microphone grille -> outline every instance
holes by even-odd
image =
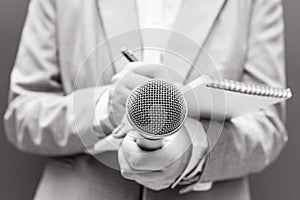
[[[127,99],[126,112],[130,122],[134,127],[140,131],[143,136],[149,139],[158,139],[168,135],[170,135],[177,131],[182,125],[186,117],[186,112],[187,112],[185,100],[181,92],[178,87],[171,83],[158,79],[153,79],[153,80],[146,82],[134,89]]]

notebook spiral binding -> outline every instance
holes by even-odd
[[[256,95],[269,97],[282,98],[289,98],[293,95],[290,88],[286,89],[282,88],[275,88],[262,85],[253,84],[249,83],[243,83],[236,81],[224,79],[222,80],[214,78],[209,76],[205,76],[205,82],[207,87],[216,88],[214,89],[219,89],[246,94]]]

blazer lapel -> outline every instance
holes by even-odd
[[[178,66],[178,72],[183,76],[189,76],[191,67],[196,61],[200,53],[202,48],[205,44],[210,32],[214,25],[216,21],[218,16],[225,4],[226,0],[185,0],[183,4],[172,30],[177,32],[170,35],[169,41],[166,48],[170,53],[166,53],[164,56],[163,63],[173,67],[174,66]]]
[[[139,23],[137,13],[137,9],[136,0],[100,0],[98,1],[100,9],[102,23],[108,42],[110,48],[111,56],[117,68],[123,67],[125,63],[125,59],[120,59],[120,48],[124,46],[129,49],[136,50],[141,48],[142,46],[141,38],[139,29]],[[138,57],[141,55],[137,55]]]
[[[71,20],[77,23],[76,26],[72,23],[70,26],[72,27],[77,27],[77,29],[69,29],[73,39],[70,43],[71,47],[68,52],[73,51],[72,57],[72,61],[71,65],[75,67],[75,70],[72,71],[74,79],[76,84],[72,83],[71,88],[77,89],[81,87],[89,87],[95,85],[100,76],[104,73],[106,74],[101,77],[101,84],[106,84],[110,82],[110,78],[113,74],[113,70],[105,70],[105,66],[107,66],[110,61],[110,54],[108,50],[107,45],[103,42],[106,40],[104,32],[101,28],[100,22],[95,5],[95,1],[78,0],[78,5],[74,4],[79,7],[72,8],[68,8],[74,10],[71,16],[77,20]],[[87,74],[89,74],[89,78],[86,78]]]

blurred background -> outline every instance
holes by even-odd
[[[28,4],[30,0],[0,0],[0,98],[0,113],[1,117],[0,124],[0,200],[28,200],[32,199],[43,169],[44,159],[36,156],[28,155],[19,152],[7,142],[4,134],[2,118],[5,109],[8,90],[9,79],[9,75],[13,65],[23,24],[25,19]],[[300,156],[297,154],[300,153],[300,135],[298,132],[300,121],[300,101],[298,98],[300,94],[300,14],[300,0],[284,0],[284,5],[286,28],[286,58],[287,64],[288,86],[292,87],[294,96],[288,103],[288,119],[289,141],[288,145],[276,163],[271,166],[262,173],[251,176],[252,199],[256,200],[280,200],[284,199],[291,200],[300,200]]]

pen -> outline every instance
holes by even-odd
[[[127,50],[127,48],[123,47],[121,49],[121,53],[123,54],[125,58],[128,58],[126,59],[130,62],[137,62],[138,60],[131,51]]]

